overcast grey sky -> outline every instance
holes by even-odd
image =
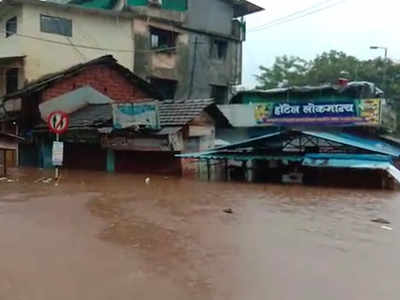
[[[374,58],[384,53],[380,50],[370,50],[369,46],[374,45],[385,46],[389,48],[389,57],[396,60],[400,60],[400,1],[392,0],[347,0],[336,6],[309,16],[264,30],[252,32],[252,28],[268,23],[278,18],[286,16],[296,11],[304,9],[314,4],[323,2],[323,0],[281,0],[277,1],[269,0],[250,0],[254,3],[264,7],[265,11],[247,17],[247,40],[244,45],[244,59],[243,64],[244,68],[243,83],[246,87],[253,87],[256,82],[253,75],[258,73],[258,65],[272,66],[276,56],[287,54],[301,57],[307,59],[313,59],[317,54],[334,49],[339,50],[362,59]]]

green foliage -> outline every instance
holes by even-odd
[[[276,58],[274,65],[270,68],[260,66],[260,74],[256,76],[258,83],[257,89],[268,89],[278,87],[309,85],[318,85],[326,83],[336,83],[339,77],[345,77],[351,80],[362,81],[369,81],[374,83],[379,87],[384,90],[387,98],[396,99],[400,100],[400,64],[394,63],[391,59],[386,60],[379,58],[372,60],[360,60],[353,56],[346,55],[344,52],[333,50],[332,51],[323,53],[314,59],[309,61],[296,57],[281,56]]]

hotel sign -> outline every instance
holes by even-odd
[[[291,126],[295,125],[324,126],[379,126],[381,123],[381,113],[382,99],[363,99],[361,100],[344,100],[336,103],[328,102],[300,102],[296,101],[280,102],[271,102],[251,104],[224,105],[218,106],[233,126],[238,127],[271,126]]]

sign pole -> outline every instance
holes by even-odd
[[[59,166],[56,166],[55,171],[55,179],[57,180],[59,177]],[[59,142],[59,133],[57,133],[56,136],[56,142]]]

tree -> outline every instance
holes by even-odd
[[[275,62],[271,68],[260,66],[261,74],[256,76],[259,85],[256,88],[263,89],[268,89],[278,87],[300,85],[319,85],[327,83],[336,83],[339,77],[345,77],[350,80],[363,81],[369,81],[376,84],[380,88],[385,90],[386,97],[400,100],[400,64],[394,63],[391,59],[386,60],[379,58],[372,60],[360,60],[353,56],[350,56],[340,51],[332,50],[329,52],[325,52],[319,55],[315,59],[308,61],[298,57],[289,57],[285,55],[276,58]]]
[[[305,60],[298,57],[291,56],[291,58],[285,55],[281,57],[277,57],[272,69],[260,66],[261,74],[257,76],[257,80],[260,84],[259,88],[268,89],[279,87],[283,87],[297,85],[302,85],[307,84],[306,79],[306,75],[309,69],[308,62]]]

